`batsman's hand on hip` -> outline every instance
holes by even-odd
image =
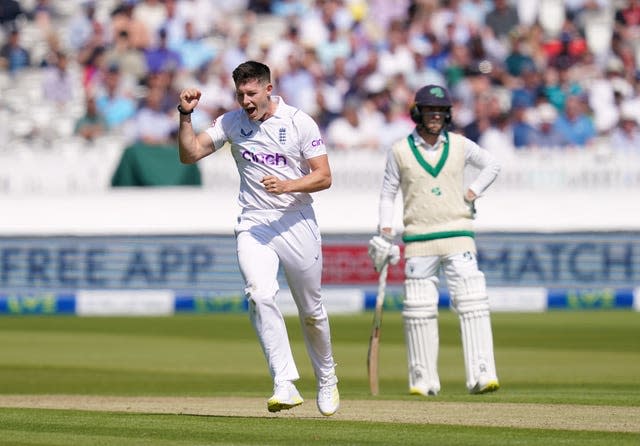
[[[468,189],[464,197],[465,202],[469,208],[470,216],[473,219],[477,218],[476,217],[476,213],[477,213],[475,205],[475,200],[479,197],[470,189]]]
[[[368,245],[368,254],[372,261],[376,271],[380,272],[387,261],[392,265],[396,265],[400,260],[400,250],[399,246],[393,243],[383,236],[378,235],[371,238]]]

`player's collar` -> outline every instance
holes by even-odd
[[[440,145],[448,140],[448,135],[447,137],[446,131],[442,131],[438,136],[438,139],[435,145],[432,146],[423,139],[419,134],[415,128],[412,132],[413,139],[416,145],[417,146],[426,149],[432,148],[435,149],[439,147]]]

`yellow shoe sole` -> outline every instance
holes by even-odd
[[[480,388],[477,384],[470,392],[472,394],[483,394],[497,391],[500,387],[498,381],[489,381],[487,384]]]
[[[424,391],[415,387],[411,388],[410,387],[409,394],[412,395],[416,395],[428,397],[431,396],[437,396],[437,393],[433,392],[434,391],[429,391],[425,393]]]
[[[303,399],[299,400],[293,400],[295,401],[285,403],[283,402],[273,400],[269,400],[267,406],[269,412],[278,412],[282,410],[287,410],[300,405],[303,403]]]

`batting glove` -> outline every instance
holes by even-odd
[[[398,245],[392,243],[383,237],[381,236],[375,236],[369,241],[368,248],[368,254],[372,261],[376,271],[380,272],[387,261],[392,265],[396,265],[400,260],[400,249]]]

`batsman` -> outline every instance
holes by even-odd
[[[437,395],[441,389],[438,371],[439,337],[438,319],[439,285],[440,272],[445,279],[450,295],[452,308],[459,317],[466,375],[466,386],[471,395],[496,391],[499,387],[495,364],[489,302],[484,275],[478,268],[472,221],[475,213],[474,201],[495,181],[501,167],[491,153],[465,137],[446,130],[452,119],[452,102],[448,91],[439,85],[427,85],[417,90],[410,114],[416,128],[407,137],[394,143],[388,153],[379,202],[379,233],[369,241],[369,254],[378,272],[386,262],[398,262],[398,248],[394,242],[393,215],[396,195],[401,190],[404,228],[402,239],[405,245],[405,296],[402,312],[407,349],[409,394],[428,396]],[[480,171],[468,186],[464,187],[464,171],[469,164]]]

